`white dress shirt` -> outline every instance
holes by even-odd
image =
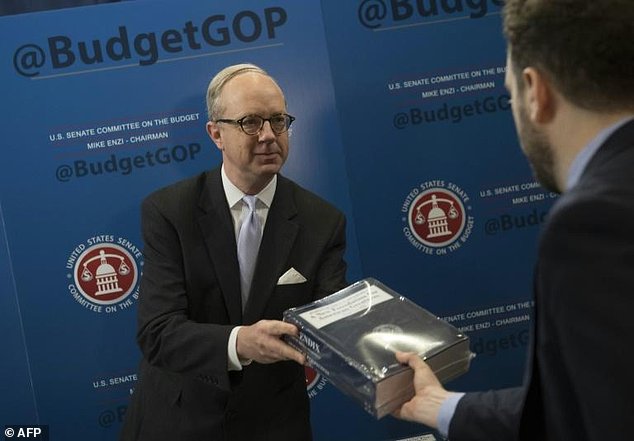
[[[231,182],[227,176],[223,165],[221,169],[221,176],[226,199],[231,212],[234,228],[234,232],[237,244],[239,231],[243,221],[249,211],[248,207],[242,198],[246,195]],[[277,175],[274,176],[264,189],[254,196],[257,196],[256,207],[256,214],[259,218],[263,231],[275,193],[277,184]],[[242,370],[242,366],[250,364],[252,360],[240,360],[237,354],[237,335],[241,326],[237,326],[231,331],[228,343],[228,370]]]

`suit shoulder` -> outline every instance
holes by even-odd
[[[577,218],[581,221],[600,222],[606,213],[620,213],[620,217],[631,218],[634,214],[634,207],[631,202],[634,198],[634,177],[628,176],[616,177],[612,174],[605,173],[602,177],[595,177],[583,180],[575,187],[560,196],[553,206],[549,215],[550,219],[560,219]]]
[[[294,196],[296,203],[300,209],[318,213],[323,216],[325,214],[329,214],[333,216],[343,216],[342,212],[332,204],[311,191],[306,189],[293,181],[286,178],[281,177],[284,183],[289,186]]]
[[[186,206],[191,205],[196,203],[202,189],[207,178],[207,173],[200,173],[200,174],[173,183],[158,189],[149,194],[143,201],[142,206],[153,205],[169,211],[181,209]]]

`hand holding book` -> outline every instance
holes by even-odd
[[[429,366],[415,353],[409,353],[397,352],[396,357],[399,362],[410,367],[414,370],[413,386],[414,388],[414,395],[410,400],[403,403],[392,412],[393,417],[424,424],[432,428],[437,428],[437,423],[441,405],[450,394],[442,385]]]
[[[412,352],[424,359],[441,382],[447,381],[467,371],[472,355],[469,349],[469,338],[454,327],[372,278],[366,278],[334,294],[304,306],[290,309],[284,312],[284,320],[297,325],[300,336],[285,336],[288,343],[306,355],[307,364],[324,376],[335,386],[358,402],[375,417],[380,418],[392,412],[414,396],[413,370],[397,361],[395,352]]]

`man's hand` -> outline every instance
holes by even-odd
[[[292,324],[275,320],[261,320],[252,325],[240,327],[237,337],[237,353],[240,359],[245,360],[253,360],[260,363],[266,364],[286,360],[293,360],[302,365],[306,362],[305,356],[284,342],[281,337],[285,334],[289,335],[298,336],[299,332],[296,326]]]
[[[441,405],[450,393],[445,390],[429,366],[419,357],[413,353],[396,352],[396,358],[400,363],[407,364],[414,370],[414,384],[415,396],[392,413],[393,417],[424,424],[432,428],[436,429],[438,416]]]

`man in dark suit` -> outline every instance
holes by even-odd
[[[540,440],[569,441],[630,440],[634,431],[634,376],[631,371],[631,348],[634,336],[634,108],[634,1],[624,0],[507,0],[503,14],[508,50],[506,85],[512,97],[512,108],[520,143],[537,177],[546,189],[564,193],[552,208],[540,239],[534,286],[535,312],[529,362],[524,388],[462,394],[446,392],[423,361],[412,354],[398,354],[398,359],[414,368],[416,396],[397,411],[395,416],[438,428],[453,441]]]
[[[227,67],[213,78],[207,91],[208,134],[222,154],[223,166],[164,188],[150,195],[141,205],[145,263],[139,299],[138,340],[143,356],[137,385],[125,419],[122,441],[281,440],[310,440],[311,434],[304,370],[305,357],[282,341],[283,334],[297,335],[297,327],[281,321],[283,310],[313,301],[345,286],[345,219],[342,213],[323,200],[278,174],[289,153],[289,128],[294,118],[286,113],[286,101],[278,84],[262,69],[249,63]],[[255,250],[251,261],[244,256]]]

